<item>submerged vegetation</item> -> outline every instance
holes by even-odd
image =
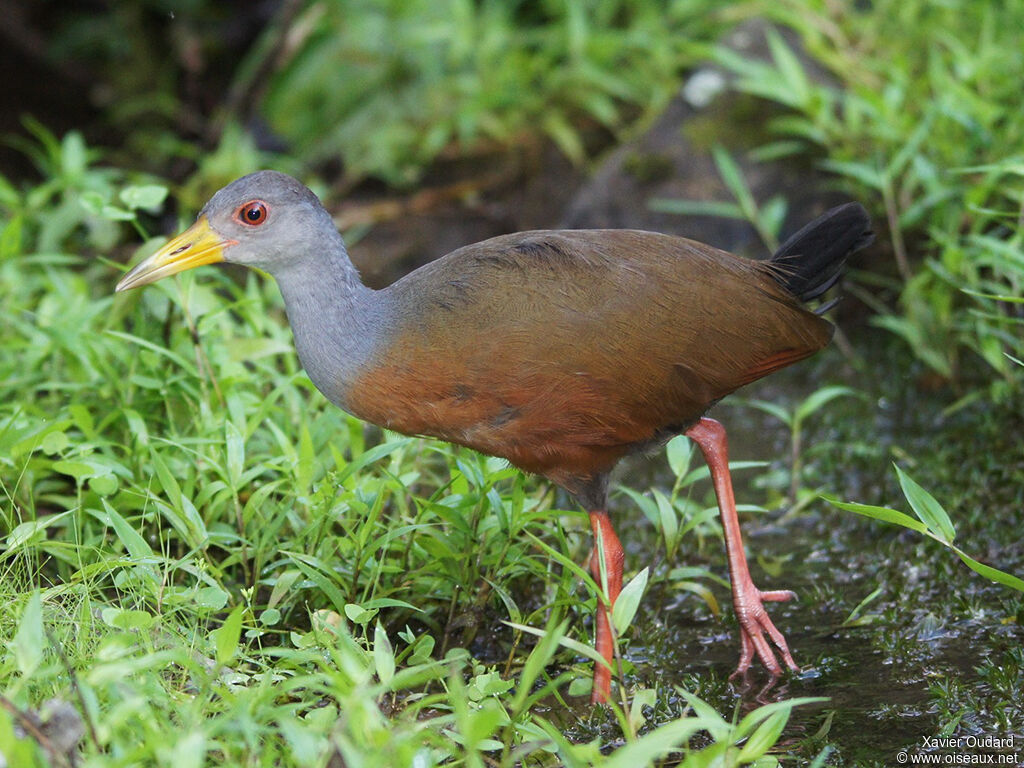
[[[1024,3],[879,1],[854,9],[820,0],[714,3],[709,0],[553,2],[281,2],[274,18],[233,19],[222,4],[194,2],[173,21],[162,2],[108,1],[109,15],[47,19],[55,65],[75,60],[97,81],[101,129],[54,131],[30,118],[14,143],[33,171],[0,178],[0,630],[0,753],[9,765],[500,765],[883,765],[927,734],[1023,736],[1020,579],[1024,563],[1015,520],[1024,501],[1024,423],[1018,408],[1024,365],[1024,161],[1018,93]],[[763,699],[725,683],[734,658],[717,519],[706,475],[680,439],[666,447],[670,478],[647,484],[628,474],[612,505],[638,521],[627,545],[631,584],[617,608],[623,693],[609,711],[588,708],[589,632],[598,589],[582,564],[591,545],[587,519],[546,487],[497,461],[445,445],[380,432],[327,405],[298,366],[276,287],[258,276],[203,270],[116,299],[111,292],[123,262],[150,248],[172,198],[187,220],[212,188],[267,164],[305,175],[324,192],[416,184],[442,161],[550,141],[578,165],[637,128],[666,103],[690,68],[710,59],[736,76],[730,88],[772,102],[771,141],[752,155],[811,159],[878,216],[879,268],[855,270],[847,289],[866,305],[883,338],[853,331],[852,359],[830,350],[816,365],[821,389],[729,405],[772,437],[778,461],[735,463],[757,504],[741,509],[767,533],[785,526],[787,540],[757,563],[772,581],[798,581],[804,602],[780,614],[803,635],[805,673]],[[716,43],[725,31],[756,15],[788,28],[831,79],[824,85],[782,36],[771,34],[769,61],[745,59]],[[893,686],[912,693],[853,704],[837,681],[862,662],[889,666]],[[754,218],[761,233],[776,237],[780,210],[752,200],[724,150],[715,151],[737,206],[717,211]],[[820,497],[926,535],[838,517]],[[723,648],[715,664],[678,670],[683,646],[689,663]],[[905,741],[867,744],[874,723]],[[1011,573],[977,576],[957,556]]]

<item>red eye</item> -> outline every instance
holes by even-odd
[[[239,208],[237,216],[242,223],[252,226],[256,226],[265,222],[268,214],[268,210],[266,204],[258,200],[254,200],[243,205]]]

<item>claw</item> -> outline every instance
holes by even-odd
[[[795,598],[795,592],[784,590],[763,592],[751,585],[738,588],[734,601],[734,605],[741,630],[741,655],[735,674],[743,674],[748,670],[755,654],[773,677],[780,677],[783,670],[774,652],[765,637],[766,633],[778,650],[779,655],[788,668],[798,672],[799,668],[792,657],[786,639],[774,625],[763,606],[763,601],[776,602],[786,601]]]

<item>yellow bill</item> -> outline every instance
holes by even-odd
[[[115,290],[119,292],[155,282],[167,276],[199,266],[224,261],[223,249],[238,242],[220,236],[210,227],[206,217],[202,215],[193,226],[169,242],[155,253],[130,270],[118,283]]]

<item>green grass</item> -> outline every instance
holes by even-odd
[[[1024,4],[1018,0],[996,5],[957,0],[939,3],[886,0],[852,8],[818,0],[755,5],[762,14],[794,29],[811,56],[828,68],[836,84],[815,82],[781,36],[769,32],[770,62],[747,60],[721,46],[711,55],[737,77],[735,89],[779,104],[787,111],[766,125],[776,140],[754,152],[764,159],[796,154],[818,158],[820,167],[834,174],[843,189],[875,210],[886,224],[884,246],[892,255],[891,276],[858,273],[859,295],[878,315],[874,322],[902,338],[910,351],[940,376],[976,390],[970,397],[1006,398],[1020,395],[1024,349],[1019,294],[1024,275],[1021,245],[1024,234],[1024,169],[1021,152],[1024,119],[1017,103],[1018,83],[1013,73],[1024,60],[1020,31],[1024,22]],[[895,290],[899,301],[894,308],[879,300],[879,291]]]
[[[150,177],[96,164],[97,156],[74,131],[59,139],[32,124],[33,142],[21,144],[39,168],[40,182],[23,187],[0,181],[0,638],[0,751],[11,765],[66,765],[80,733],[82,765],[338,765],[700,765],[864,763],[845,749],[842,705],[825,715],[793,698],[750,712],[717,675],[679,674],[661,664],[674,640],[658,607],[683,590],[695,615],[720,622],[722,556],[704,469],[693,467],[683,441],[669,444],[670,488],[622,488],[612,501],[618,515],[650,523],[629,531],[631,578],[648,599],[620,610],[623,639],[654,658],[624,662],[623,690],[610,713],[588,708],[589,632],[598,589],[581,565],[591,545],[587,519],[549,488],[491,459],[441,444],[381,433],[327,405],[297,365],[276,286],[208,269],[114,298],[111,287],[167,191]],[[754,405],[790,427],[771,466],[752,464],[751,500],[796,504],[785,517],[830,542],[836,527],[816,498],[821,491],[843,495],[927,534],[924,541],[851,517],[841,529],[866,545],[847,567],[859,592],[816,582],[809,596],[815,622],[834,624],[899,668],[927,667],[926,716],[901,701],[874,701],[873,726],[926,717],[932,735],[1019,729],[1023,661],[1012,645],[1024,614],[1017,594],[985,585],[946,550],[953,534],[928,498],[950,511],[962,551],[1019,573],[1012,511],[1020,508],[1019,417],[1011,406],[1020,389],[1020,119],[1016,96],[1022,4],[878,2],[854,12],[811,2],[731,4],[731,14],[765,12],[796,29],[813,55],[838,74],[842,89],[812,84],[777,37],[767,66],[714,54],[740,75],[739,88],[792,110],[770,126],[781,137],[758,155],[810,154],[888,221],[891,276],[858,275],[858,292],[906,346],[859,362],[861,399],[826,387],[788,405]],[[629,109],[666,98],[687,42],[670,39],[688,19],[694,40],[706,39],[725,17],[703,17],[706,3],[674,3],[667,24],[644,2],[629,13],[610,0],[581,15],[582,4],[551,4],[536,13],[498,3],[447,3],[456,21],[446,27],[439,6],[413,4],[348,19],[331,4],[268,87],[267,110],[307,163],[344,150],[349,180],[370,174],[407,184],[440,153],[540,130],[579,160],[581,118],[622,132]],[[267,161],[251,139],[231,124],[176,196],[195,206],[209,186]],[[342,110],[351,96],[309,75],[360,52],[360,106],[329,135],[297,123],[309,100]],[[937,652],[928,628],[962,627],[979,634],[977,664],[966,670]],[[742,199],[735,210],[773,238],[786,203]],[[920,436],[885,434],[886,400],[930,420]],[[888,467],[893,459],[933,494],[905,485],[923,523],[893,516],[887,506],[907,509]],[[923,366],[958,388],[940,407],[919,403]],[[390,33],[410,45],[373,49],[367,26],[389,25]],[[879,390],[877,369],[902,372],[904,391]],[[803,573],[780,556],[758,562],[768,572]],[[824,679],[848,660],[821,655]],[[719,168],[735,178],[734,163],[719,150]],[[515,44],[509,57],[497,53],[505,36]],[[152,145],[182,149],[180,138]]]
[[[119,297],[109,292],[119,271],[105,260],[37,249],[53,219],[72,206],[77,216],[63,237],[71,248],[87,247],[103,221],[126,238],[134,207],[160,198],[161,190],[89,168],[72,134],[47,154],[57,184],[46,192],[8,190],[18,248],[0,261],[0,297],[6,308],[0,331],[0,597],[0,633],[9,640],[0,667],[0,751],[18,765],[63,765],[80,728],[84,765],[316,765],[340,754],[346,765],[614,765],[652,762],[701,731],[712,734],[685,761],[702,766],[718,754],[736,766],[766,757],[797,700],[785,701],[730,723],[698,700],[667,718],[646,709],[659,691],[630,683],[607,718],[625,745],[606,756],[613,742],[569,742],[550,710],[588,712],[589,618],[596,605],[596,587],[581,565],[591,544],[585,514],[556,508],[553,491],[496,460],[441,444],[378,432],[326,403],[298,367],[276,285],[251,273],[241,284],[227,274],[208,269]],[[666,553],[675,555],[683,532],[713,532],[703,507],[688,499],[694,475],[677,442],[669,455],[681,478],[671,498],[657,497]],[[616,615],[625,638],[644,583],[639,581]],[[705,570],[689,568],[688,588],[706,596]],[[52,714],[70,708],[80,713],[69,726]],[[16,738],[13,728],[29,728],[36,740]]]

